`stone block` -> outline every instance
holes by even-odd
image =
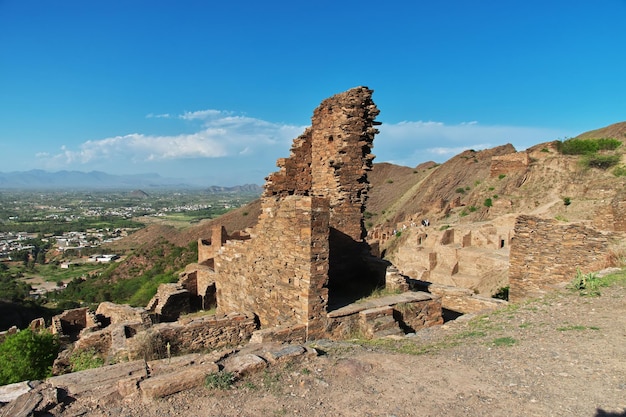
[[[231,372],[239,376],[243,376],[247,374],[259,371],[266,368],[267,364],[265,360],[258,356],[253,354],[246,354],[242,355],[238,355],[227,359],[224,364],[224,372]]]
[[[146,379],[140,382],[139,387],[144,399],[153,399],[162,398],[175,393],[203,385],[207,375],[219,372],[219,368],[217,364],[213,363],[207,363],[199,365],[187,367],[175,372],[160,375]]]

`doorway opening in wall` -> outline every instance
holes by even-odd
[[[464,315],[464,313],[459,312],[445,308],[442,308],[442,315],[444,323],[455,320]]]
[[[350,304],[370,295],[378,289],[384,287],[385,279],[385,269],[369,261],[369,247],[367,243],[356,241],[349,236],[331,227],[329,239],[329,244],[328,299],[327,311],[332,311]]]

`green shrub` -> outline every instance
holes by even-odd
[[[604,280],[600,278],[594,273],[583,274],[580,269],[577,269],[576,275],[569,285],[569,288],[573,290],[578,291],[581,296],[599,296],[600,294],[599,287],[607,286],[608,280]]]
[[[569,206],[571,203],[571,198],[569,197],[563,197],[563,202],[565,206]]]
[[[0,346],[0,385],[4,385],[27,380],[34,380],[43,379],[51,375],[51,370],[54,360],[58,353],[59,343],[56,337],[47,331],[41,332],[34,332],[27,329],[22,330],[15,334],[7,336],[5,340]]]
[[[613,150],[618,148],[622,144],[619,140],[610,138],[588,139],[577,139],[569,139],[563,142],[558,142],[558,149],[562,154],[571,155],[586,155],[595,153],[601,150]]]
[[[477,211],[477,207],[476,207],[472,205],[472,206],[469,207],[469,211],[472,212],[473,212]]]
[[[461,187],[458,188],[454,191],[457,193],[461,193],[461,194],[465,193],[465,189]]]
[[[612,172],[616,177],[625,176],[626,176],[626,165],[622,165],[614,168]]]
[[[501,180],[502,179],[506,177],[506,174],[499,174],[498,178]]]
[[[491,297],[493,298],[508,301],[509,297],[509,286],[504,286],[506,287],[502,287]]]
[[[104,365],[104,359],[97,355],[97,353],[94,348],[85,350],[75,351],[71,354],[69,361],[73,373],[74,372],[100,367]]]
[[[584,159],[582,160],[582,164],[586,167],[596,168],[605,170],[609,168],[618,164],[620,160],[620,155],[603,155],[594,153],[592,154],[586,155]]]
[[[235,381],[235,375],[231,372],[215,372],[217,373],[212,373],[206,376],[205,381],[205,386],[210,389],[216,389],[225,390],[230,388]]]
[[[485,198],[484,205],[486,207],[492,207],[493,203],[491,198],[487,198],[486,200]]]

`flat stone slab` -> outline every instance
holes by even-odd
[[[200,386],[204,384],[206,376],[210,374],[219,372],[219,368],[217,364],[213,363],[203,363],[205,364],[187,366],[178,371],[160,375],[146,379],[140,382],[139,386],[144,398],[151,399],[162,398],[175,393]]]
[[[0,402],[5,403],[11,402],[23,394],[33,389],[28,381],[21,382],[0,386]]]
[[[241,376],[258,371],[264,369],[267,365],[266,361],[260,357],[256,355],[252,354],[246,354],[237,356],[227,359],[224,365],[224,371],[234,373]]]
[[[364,310],[374,309],[387,306],[391,306],[402,303],[412,303],[431,300],[433,299],[433,295],[429,293],[419,291],[417,292],[410,291],[400,294],[386,296],[367,300],[362,302],[354,303],[332,311],[328,312],[327,317],[332,318],[342,317],[357,314]]]
[[[293,345],[292,346],[288,346],[284,348],[277,351],[267,352],[268,360],[271,362],[275,362],[286,359],[297,357],[305,354],[307,351],[303,346]]]
[[[66,374],[49,378],[47,382],[56,387],[63,387],[67,388],[68,393],[72,395],[90,395],[96,398],[101,398],[117,392],[117,385],[119,380],[133,377],[144,378],[148,377],[145,360],[126,362],[83,371]]]

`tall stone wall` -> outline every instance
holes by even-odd
[[[325,312],[328,293],[326,287],[328,263],[328,200],[322,198],[293,195],[279,198],[273,197],[264,197],[261,217],[251,240],[228,242],[215,260],[218,312],[252,312],[257,314],[263,327],[313,322]]]
[[[346,281],[357,287],[368,280],[367,266],[362,255],[368,252],[362,215],[368,190],[367,171],[371,169],[373,156],[371,150],[374,137],[377,132],[375,118],[379,113],[371,98],[372,91],[364,87],[358,87],[324,100],[314,112],[311,127],[293,142],[290,157],[277,160],[279,171],[268,176],[262,198],[262,213],[247,242],[228,242],[216,253],[214,262],[218,311],[223,313],[238,312],[253,312],[258,316],[262,326],[290,326],[306,324],[309,338],[323,336],[330,291],[339,294],[338,288],[347,288]]]
[[[575,276],[578,268],[584,273],[596,271],[606,267],[609,244],[607,237],[596,230],[581,224],[562,223],[555,220],[522,215],[517,218],[510,254],[509,282],[510,286],[509,300],[515,302],[528,298],[540,296],[550,289],[557,285],[570,282]]]
[[[373,126],[379,123],[373,121],[379,112],[371,98],[372,91],[364,87],[358,87],[324,100],[314,112],[311,127],[293,143],[290,157],[278,160],[279,171],[268,176],[264,196],[309,195],[330,198],[330,226],[357,241],[361,241],[365,236],[362,214],[369,187],[367,179],[367,171],[371,170],[373,157],[371,153],[374,137],[378,130]]]

